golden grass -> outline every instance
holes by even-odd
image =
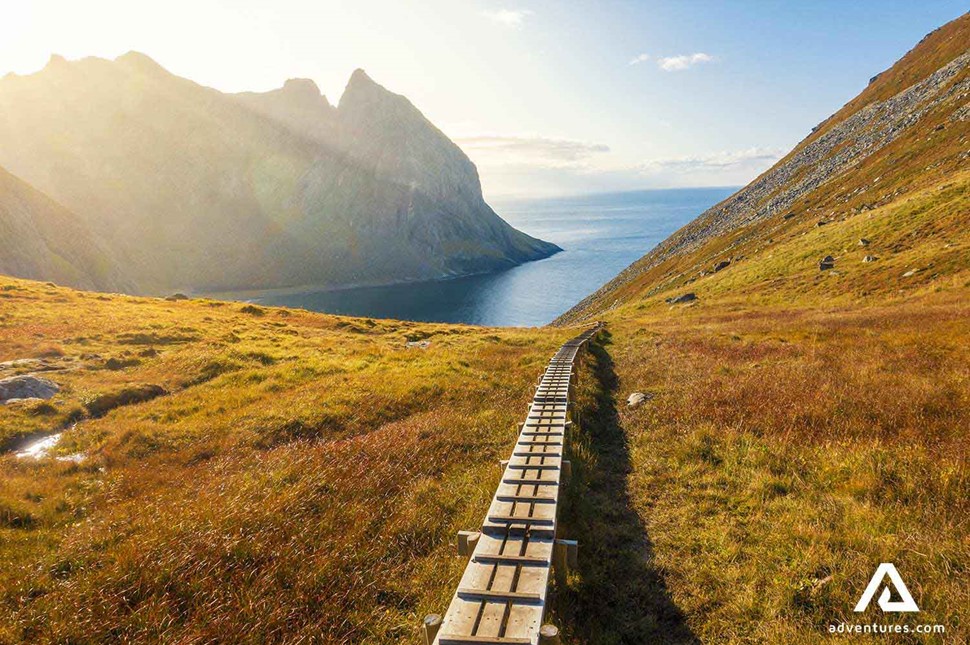
[[[970,182],[965,172],[871,210],[852,214],[819,228],[790,221],[740,233],[731,266],[712,275],[709,267],[732,241],[723,239],[655,268],[621,294],[618,306],[603,315],[609,322],[613,342],[605,347],[617,382],[602,381],[586,405],[598,411],[584,444],[588,453],[628,473],[619,483],[595,471],[585,498],[601,498],[600,506],[580,508],[569,521],[585,538],[593,560],[570,582],[561,616],[576,642],[612,642],[811,643],[828,640],[828,625],[839,622],[940,623],[947,628],[946,643],[970,639],[970,584],[965,574],[970,558],[970,343],[970,230]],[[922,610],[916,615],[883,615],[875,606],[861,616],[851,611],[879,562],[895,562]],[[633,391],[651,392],[656,398],[638,409],[627,409],[624,399]],[[690,290],[699,296],[693,304],[670,306],[664,299]],[[834,271],[819,271],[818,260],[827,253],[837,257]],[[636,587],[654,590],[631,607],[628,600]],[[596,446],[605,441],[615,448],[599,455]],[[603,550],[627,561],[621,569]],[[923,642],[911,634],[892,642]],[[606,606],[624,606],[624,612],[612,615]],[[880,258],[863,264],[865,254]]]
[[[847,307],[815,311],[774,306],[754,312],[695,311],[659,314],[613,325],[620,399],[631,391],[650,391],[657,398],[640,410],[621,409],[618,422],[629,439],[632,499],[654,548],[656,562],[674,601],[703,642],[818,642],[830,623],[887,620],[877,609],[859,619],[851,610],[879,562],[895,562],[923,609],[917,616],[888,617],[888,622],[943,623],[954,643],[967,636],[970,586],[962,573],[970,559],[967,519],[970,511],[970,473],[966,430],[970,422],[970,315],[966,298],[934,295],[891,306]]]
[[[41,415],[28,406],[0,406],[0,427],[6,439],[79,421],[58,446],[56,454],[86,453],[82,464],[0,458],[0,642],[212,642],[395,642],[415,636],[423,613],[444,609],[462,566],[452,555],[454,531],[476,525],[499,474],[494,464],[515,440],[514,424],[529,398],[529,385],[568,333],[489,329],[344,318],[210,301],[167,301],[83,293],[29,282],[0,279],[0,361],[36,357],[43,347],[59,346],[46,375],[64,386]],[[429,338],[429,349],[406,349],[406,340]]]

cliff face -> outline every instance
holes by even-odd
[[[102,291],[123,291],[133,287],[123,276],[110,251],[97,241],[78,218],[59,204],[0,168],[0,274],[24,278],[49,280],[64,285],[82,289]]]
[[[502,268],[552,254],[557,248],[513,230],[483,202],[476,170],[464,154],[402,97],[390,93],[359,72],[354,74],[339,108],[332,107],[310,80],[292,80],[274,93],[227,95],[172,75],[144,55],[131,53],[112,61],[94,58],[71,62],[55,57],[43,71],[27,77],[9,75],[0,81],[0,164],[76,212],[99,238],[123,258],[123,269],[140,291],[195,290],[389,282],[437,278]]]
[[[968,165],[970,154],[966,145],[970,120],[970,13],[932,32],[889,70],[874,77],[865,91],[824,122],[777,164],[734,195],[699,216],[564,315],[559,322],[582,319],[678,279],[702,269],[719,257],[728,257],[753,244],[762,248],[772,231],[801,223],[840,221],[891,202],[907,194],[933,184]]]

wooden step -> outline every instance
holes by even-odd
[[[562,456],[561,452],[551,451],[537,451],[515,450],[512,455],[514,457],[550,457],[559,458]],[[543,446],[547,444],[539,444]]]

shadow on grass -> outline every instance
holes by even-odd
[[[603,332],[591,346],[582,375],[587,381],[579,386],[577,405],[580,415],[580,428],[570,440],[574,475],[561,518],[562,536],[577,539],[580,545],[578,572],[571,573],[565,586],[557,584],[555,615],[551,618],[562,628],[564,642],[597,644],[700,643],[688,626],[684,615],[672,600],[661,573],[653,566],[653,549],[645,527],[634,508],[628,486],[628,476],[632,469],[626,435],[620,425],[616,407],[617,377],[607,347],[610,342],[608,332]]]

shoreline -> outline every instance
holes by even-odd
[[[302,295],[313,293],[334,293],[364,289],[446,282],[467,278],[500,273],[531,263],[547,259],[565,251],[559,246],[555,251],[545,256],[512,265],[505,268],[442,276],[430,279],[407,279],[387,281],[358,282],[333,286],[308,284],[283,287],[273,287],[257,289],[234,289],[197,292],[190,290],[183,291],[191,298],[205,298],[219,300],[252,302],[256,297]]]

